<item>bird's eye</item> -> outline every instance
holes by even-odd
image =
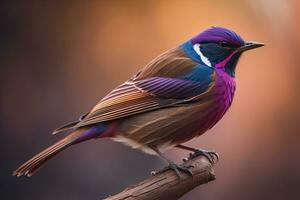
[[[230,46],[229,43],[225,42],[222,42],[219,44],[223,47],[229,47]]]

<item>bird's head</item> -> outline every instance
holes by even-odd
[[[200,61],[205,64],[211,67],[220,68],[224,69],[227,73],[234,77],[235,75],[235,70],[238,60],[242,53],[248,50],[256,48],[263,46],[263,43],[253,42],[247,42],[243,40],[240,36],[231,30],[221,27],[212,27],[197,35],[189,41],[193,50],[197,55]]]

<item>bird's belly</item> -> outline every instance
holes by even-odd
[[[221,117],[224,112],[224,109],[220,103],[214,100],[208,100],[186,105],[182,105],[177,107],[166,108],[141,114],[124,119],[121,121],[116,134],[115,140],[122,142],[135,148],[140,148],[148,153],[154,153],[147,147],[152,146],[156,146],[162,151],[181,143],[183,143],[193,138],[202,134],[214,125]]]

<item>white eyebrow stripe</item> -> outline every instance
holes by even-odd
[[[205,64],[210,67],[212,67],[211,63],[207,57],[203,55],[203,54],[200,50],[200,44],[197,43],[193,45],[193,48],[196,53],[200,56],[200,58],[204,64]]]

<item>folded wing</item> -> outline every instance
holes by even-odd
[[[137,114],[147,112],[165,107],[176,106],[181,103],[185,103],[206,92],[211,84],[203,83],[196,81],[185,80],[174,78],[152,77],[151,78],[143,80],[127,82],[118,87],[110,93],[98,103],[86,117],[75,126],[76,128],[101,122],[113,120]]]

